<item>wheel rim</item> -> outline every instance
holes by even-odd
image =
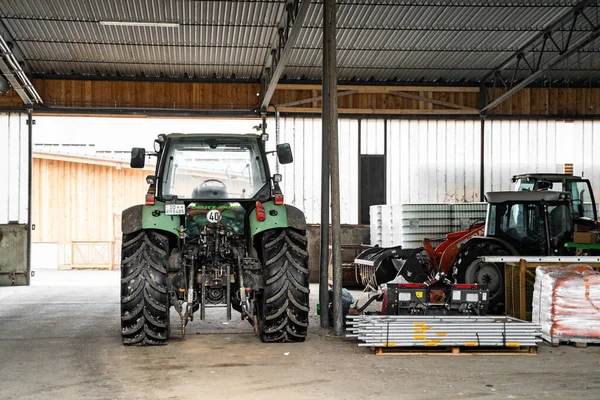
[[[500,269],[496,264],[478,261],[471,264],[467,269],[465,278],[466,278],[467,283],[475,283],[479,285],[487,285],[489,291],[490,299],[496,298],[502,290],[503,286],[503,281]]]

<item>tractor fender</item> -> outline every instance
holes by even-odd
[[[512,255],[520,255],[516,248],[506,241],[499,238],[493,237],[474,237],[469,240],[462,246],[460,251],[461,253],[470,248],[478,244],[483,243],[495,243],[504,248]]]
[[[165,205],[163,202],[157,201],[154,205],[138,205],[128,208],[122,212],[122,234],[129,234],[145,229],[152,229],[164,231],[176,235],[178,234],[178,229],[181,224],[180,216],[169,216],[164,213]]]
[[[290,227],[302,231],[306,231],[306,221],[303,213],[298,209],[289,205],[277,205],[272,201],[262,203],[265,209],[266,220],[262,221],[258,221],[256,217],[256,209],[254,209],[250,212],[249,219],[249,228],[251,237],[267,230],[281,228],[286,228]]]
[[[293,206],[289,205],[285,205],[287,212],[287,218],[288,226],[297,230],[305,232],[306,230],[306,218],[303,212],[297,208]]]

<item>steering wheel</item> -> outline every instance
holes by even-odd
[[[206,184],[209,182],[216,182],[223,186],[224,187],[226,187],[226,185],[221,181],[217,179],[208,179],[206,180],[200,184],[200,187],[205,187],[209,186]]]

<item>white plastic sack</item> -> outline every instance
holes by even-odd
[[[533,297],[532,321],[541,325],[543,337],[547,340],[554,342],[572,340],[576,339],[594,341],[600,340],[600,275],[587,265],[574,265],[567,267],[541,266],[536,269],[536,276]]]

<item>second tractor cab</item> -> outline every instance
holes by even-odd
[[[484,262],[479,257],[494,255],[506,255],[543,256],[567,254],[573,250],[564,246],[572,240],[574,230],[571,192],[539,191],[522,191],[520,192],[491,192],[486,194],[486,199],[489,204],[484,237],[473,237],[463,244],[453,266],[453,275],[458,283],[475,283],[488,286],[490,298],[490,309],[500,313],[504,307],[504,264]]]
[[[512,179],[515,191],[558,191],[569,192],[571,196],[573,214],[573,218],[577,226],[578,230],[583,231],[597,228],[598,224],[598,215],[594,195],[590,181],[581,177],[567,174],[545,173],[529,173],[525,174],[514,175]]]

